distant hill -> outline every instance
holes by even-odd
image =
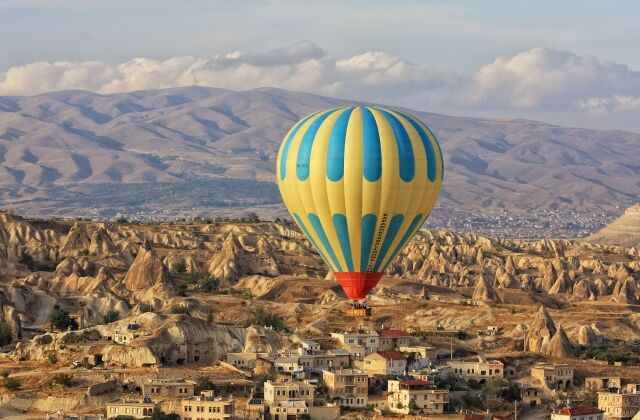
[[[586,239],[590,242],[601,244],[616,245],[629,247],[640,246],[640,203],[629,208],[619,217],[610,224]]]
[[[121,209],[129,196],[134,203],[141,200],[138,192],[148,182],[175,190],[159,196],[152,194],[132,210],[175,203],[177,190],[182,209],[199,208],[191,202],[194,195],[201,198],[209,195],[205,180],[226,178],[228,194],[211,198],[217,203],[224,197],[226,206],[278,205],[279,199],[274,183],[274,162],[281,139],[291,125],[305,115],[317,110],[351,102],[304,93],[267,88],[240,92],[202,87],[181,88],[102,95],[81,91],[62,91],[27,97],[0,97],[0,206],[30,214],[46,211],[50,214],[72,214],[93,206],[96,212],[109,205]],[[616,205],[640,201],[640,135],[619,131],[604,131],[561,127],[525,120],[498,120],[456,117],[410,111],[428,124],[440,139],[445,155],[445,185],[439,205],[446,208],[483,212],[506,209],[513,213],[550,209],[563,209],[617,213]],[[246,203],[233,186],[236,180],[261,181],[252,185],[263,192],[260,198]],[[105,191],[119,194],[119,201],[108,201]],[[190,185],[197,185],[196,194],[189,194]]]

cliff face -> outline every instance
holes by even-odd
[[[47,334],[35,337],[30,343],[22,343],[17,347],[15,357],[19,360],[46,360],[49,354],[55,354],[62,360],[78,356],[78,352],[84,355],[100,353],[106,363],[131,366],[153,366],[215,361],[222,360],[227,352],[273,352],[281,348],[282,340],[274,331],[260,327],[241,328],[211,323],[186,315],[166,315],[151,313],[146,313],[94,328],[103,336],[113,337],[116,332],[134,331],[138,337],[124,345],[108,344],[103,341],[79,346],[72,350],[60,345],[65,342],[65,336],[73,333]],[[130,323],[137,324],[137,330],[127,330]]]

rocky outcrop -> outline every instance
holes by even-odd
[[[22,338],[22,324],[18,313],[13,306],[7,305],[0,305],[2,318],[1,321],[5,323],[8,330],[11,334],[12,341],[20,341]]]
[[[579,327],[577,339],[579,344],[585,346],[592,346],[598,344],[599,342],[598,338],[592,327],[589,325],[583,325]]]
[[[97,230],[95,230],[91,236],[89,247],[89,254],[103,257],[110,256],[116,254],[118,251],[111,238],[108,232],[104,226],[100,226]]]
[[[546,353],[551,356],[561,358],[568,358],[573,357],[573,346],[568,337],[561,325],[555,334],[549,342],[548,347]]]
[[[525,336],[524,349],[526,351],[539,352],[546,352],[549,343],[557,331],[554,321],[544,306],[541,305],[536,316],[532,322]]]
[[[637,288],[637,284],[634,278],[630,277],[630,276],[623,280],[622,279],[618,280],[615,286],[614,291],[612,296],[612,300],[619,303],[630,304],[638,304]]]
[[[144,244],[139,250],[136,258],[127,272],[124,278],[123,283],[125,288],[132,293],[137,300],[151,305],[155,308],[159,308],[172,293],[174,288],[172,280],[164,264],[155,251],[146,240]]]
[[[62,242],[60,252],[61,256],[75,257],[88,254],[91,242],[84,225],[79,223],[75,223],[70,230]]]
[[[229,285],[238,280],[241,276],[253,274],[257,274],[275,276],[280,273],[274,250],[265,238],[259,238],[253,251],[246,250],[233,232],[229,232],[223,243],[221,251],[216,254],[210,263],[208,271],[213,276],[223,285]]]
[[[473,294],[472,299],[474,300],[486,302],[499,302],[500,298],[496,291],[493,288],[485,276],[481,275],[478,278]]]

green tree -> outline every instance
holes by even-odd
[[[409,409],[411,414],[415,414],[418,410],[419,408],[416,401],[416,397],[415,396],[411,398],[409,404]]]
[[[71,318],[68,310],[64,309],[58,309],[51,315],[50,321],[53,326],[59,330],[64,331],[70,328],[73,330],[78,330],[78,324],[76,320]]]
[[[219,284],[217,279],[216,279],[211,276],[206,276],[201,279],[200,280],[198,284],[200,289],[201,290],[205,292],[213,292],[218,289]]]
[[[522,339],[518,339],[513,342],[512,350],[517,351],[524,351],[524,340]]]
[[[320,377],[317,382],[316,388],[316,392],[321,395],[326,395],[328,391],[328,388],[326,383],[322,377]]]
[[[194,393],[199,396],[202,391],[210,390],[214,390],[215,392],[215,386],[211,381],[209,377],[206,377],[202,376],[204,377],[199,377],[196,384],[194,388]]]
[[[279,315],[267,312],[260,308],[259,308],[254,311],[253,316],[249,322],[250,324],[262,326],[268,326],[272,328],[277,331],[282,331],[286,329],[286,324],[285,326],[283,319]]]
[[[20,389],[22,385],[22,383],[19,379],[15,378],[8,378],[4,380],[4,386],[7,390],[12,391],[16,391]]]
[[[174,314],[188,314],[190,313],[189,308],[185,305],[174,304],[171,308],[171,313]]]
[[[0,319],[0,346],[3,346],[11,343],[13,339],[11,329],[6,321],[4,317],[3,317],[1,318]]]
[[[67,374],[57,374],[53,379],[55,383],[61,385],[65,387],[71,387],[73,383],[73,379],[71,375]]]
[[[104,315],[103,319],[105,324],[108,324],[116,321],[120,319],[120,315],[118,311],[116,310],[110,310]]]
[[[186,264],[184,260],[181,260],[174,264],[173,271],[177,273],[186,273]]]

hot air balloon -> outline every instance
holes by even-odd
[[[348,298],[353,301],[363,299],[378,282],[386,268],[423,224],[437,200],[443,179],[443,156],[436,137],[424,123],[407,113],[378,107],[349,106],[320,111],[307,116],[294,125],[283,139],[277,159],[277,179],[282,198],[292,217],[333,272]]]

